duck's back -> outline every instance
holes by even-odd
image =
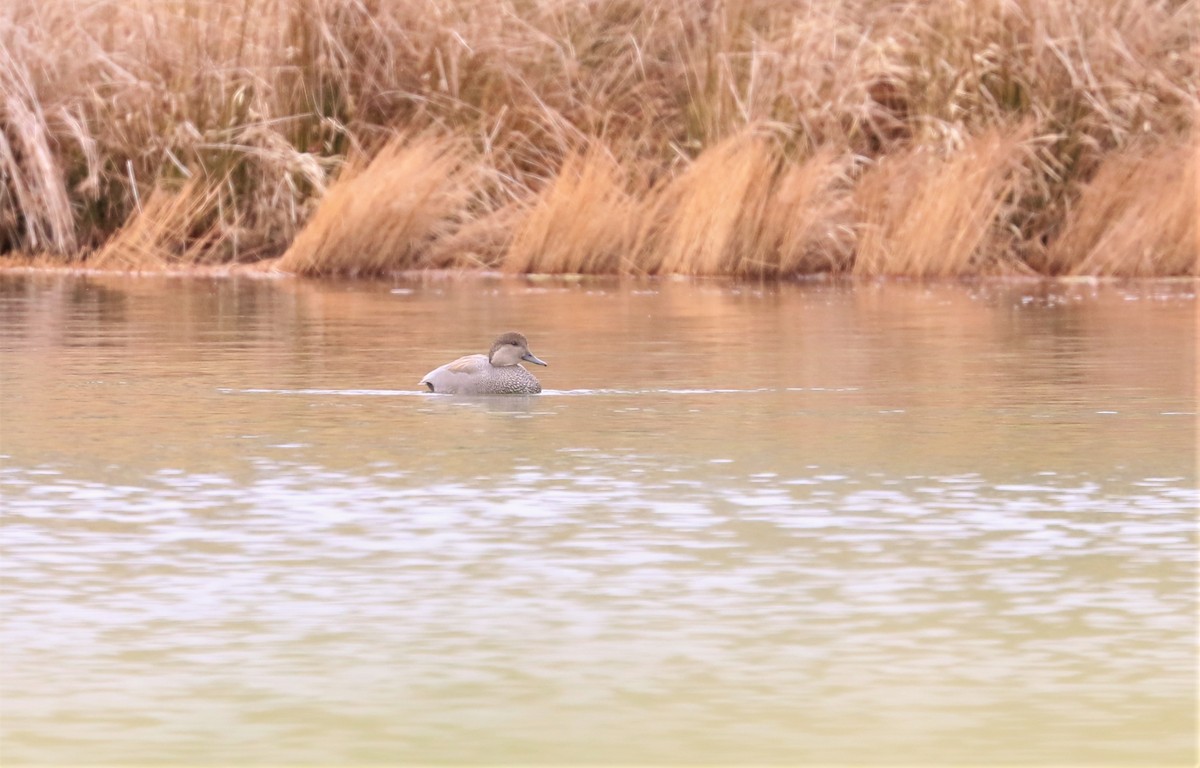
[[[541,386],[535,377],[520,365],[494,367],[486,355],[476,354],[462,357],[432,371],[421,380],[420,384],[429,388],[432,392],[446,394],[535,394],[541,392]]]

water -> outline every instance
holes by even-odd
[[[0,432],[3,564],[0,753],[4,764],[1101,764],[1190,765],[1196,760],[1196,284],[760,285],[472,280],[396,284],[0,275]],[[532,398],[454,398],[417,392],[423,373],[511,328],[527,333],[546,393]]]

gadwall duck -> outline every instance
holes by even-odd
[[[520,333],[510,332],[501,335],[493,343],[489,353],[468,355],[435,369],[423,377],[420,383],[434,393],[476,395],[497,394],[533,394],[541,392],[541,386],[537,379],[519,363],[523,360],[542,366],[548,365],[529,352],[527,339]]]

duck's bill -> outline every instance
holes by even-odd
[[[548,364],[535,356],[531,353],[526,353],[522,358],[522,359],[531,363],[543,366],[548,366]]]

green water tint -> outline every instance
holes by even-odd
[[[1191,763],[1196,715],[1196,284],[780,285],[490,281],[344,284],[0,275],[0,447],[3,482],[0,710],[6,764],[725,763]],[[528,398],[456,398],[419,393],[423,373],[514,328],[552,365],[537,371],[546,393]]]

